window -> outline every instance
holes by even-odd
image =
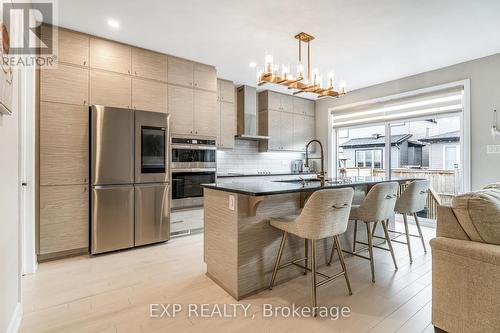
[[[376,150],[357,150],[356,153],[356,165],[357,167],[378,168],[382,168],[382,152],[381,148]]]
[[[343,138],[349,138],[349,130],[347,129],[340,129],[338,133],[338,137],[342,139]]]

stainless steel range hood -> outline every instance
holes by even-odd
[[[258,123],[257,100],[256,88],[254,87],[244,85],[237,88],[237,134],[234,138],[249,140],[267,140],[271,138],[268,136],[262,136],[258,135]]]

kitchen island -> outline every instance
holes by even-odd
[[[282,232],[268,224],[270,218],[299,214],[310,195],[317,190],[331,188],[353,187],[355,191],[353,203],[360,203],[371,187],[378,183],[390,181],[380,177],[354,177],[342,180],[331,180],[322,185],[320,181],[276,181],[244,183],[240,182],[208,184],[203,185],[204,189],[204,260],[207,266],[207,275],[237,300],[255,293],[268,287],[279,246]],[[294,258],[300,258],[304,253],[304,241],[290,234],[283,255],[282,264]],[[326,264],[332,247],[332,239],[318,240],[317,255],[318,266]],[[290,268],[279,271],[277,283],[293,278],[303,273],[301,269]],[[352,228],[350,224],[347,231],[342,237],[342,247],[351,250],[352,238]],[[415,179],[392,179],[403,185]]]

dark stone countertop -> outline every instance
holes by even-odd
[[[304,172],[296,173],[290,172],[288,173],[284,172],[282,173],[261,174],[253,173],[223,173],[217,174],[217,178],[226,178],[235,177],[233,178],[242,177],[257,177],[276,176],[292,176],[311,175],[318,174],[314,172]]]
[[[368,185],[372,185],[383,182],[396,181],[401,183],[409,181],[416,180],[416,178],[397,178],[387,179],[384,177],[350,177],[348,183],[344,180],[328,179],[323,187],[319,181],[305,181],[305,183],[299,180],[244,182],[218,183],[210,184],[202,184],[201,186],[205,188],[253,196],[260,196],[289,193],[314,191],[322,189],[361,186]]]

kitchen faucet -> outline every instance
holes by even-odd
[[[305,161],[304,166],[309,167],[309,160],[316,159],[320,159],[321,161],[321,166],[319,174],[318,173],[317,178],[321,181],[321,185],[325,185],[325,181],[324,160],[324,152],[322,143],[318,140],[314,139],[309,141],[306,145],[305,154]],[[309,158],[308,155],[308,151],[309,145],[314,142],[316,142],[319,144],[320,148],[320,158]]]

